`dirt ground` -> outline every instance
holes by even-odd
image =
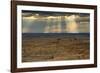
[[[58,60],[56,61],[61,60],[78,60],[85,59],[89,59],[89,41],[88,37],[77,38],[75,37],[59,37],[61,38],[57,37],[59,38],[55,37],[49,38],[44,37],[41,37],[37,38],[32,38],[27,40],[25,39],[21,42],[23,42],[22,45],[22,62],[27,62],[42,61],[54,61]]]

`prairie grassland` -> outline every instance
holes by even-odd
[[[78,60],[85,59],[89,59],[89,37],[80,37],[82,38],[74,37],[59,37],[61,38],[57,37],[48,38],[44,37],[34,37],[36,38],[32,37],[34,38],[28,39],[27,40],[23,38],[22,43],[22,62],[27,62],[42,61],[54,61],[58,60],[56,61],[63,60]]]

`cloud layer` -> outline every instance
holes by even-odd
[[[91,32],[88,30],[90,30],[89,26],[90,28],[90,18],[89,14],[83,13],[64,13],[48,12],[30,12],[26,11],[28,12],[22,12],[22,32],[25,33],[87,33]]]

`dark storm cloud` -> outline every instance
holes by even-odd
[[[86,16],[90,16],[89,15],[88,13],[77,13],[65,12],[52,12],[48,11],[50,12],[46,11],[30,11],[22,10],[23,16],[27,16],[30,15],[28,16],[38,14],[41,16],[67,16],[65,15],[69,16],[75,14],[73,15],[78,15],[82,17]]]

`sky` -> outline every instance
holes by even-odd
[[[77,13],[61,12],[51,12],[35,11],[22,11],[22,33],[89,33],[90,31],[90,15],[86,13]]]

